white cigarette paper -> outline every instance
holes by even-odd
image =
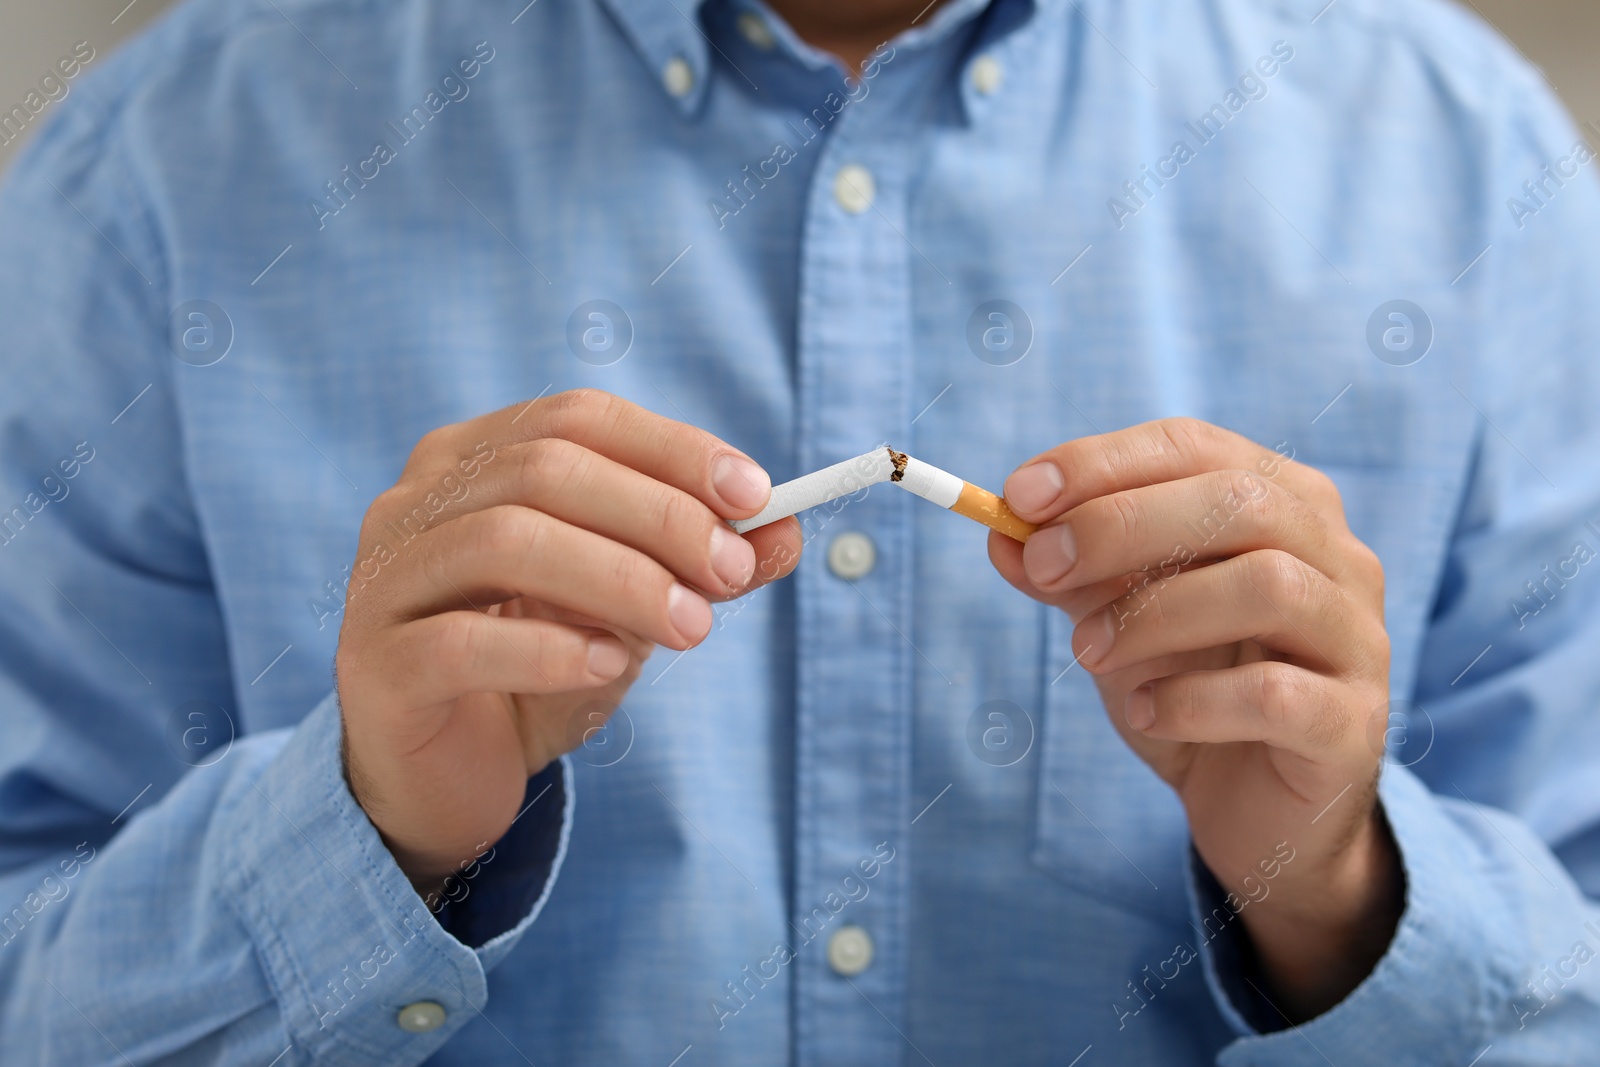
[[[741,534],[854,493],[871,485],[888,482],[896,471],[887,448],[877,448],[870,452],[836,464],[774,487],[767,505],[758,514],[747,519],[731,521],[732,529]]]
[[[949,510],[958,502],[965,484],[964,480],[931,464],[906,455],[903,474],[898,481],[900,487]]]

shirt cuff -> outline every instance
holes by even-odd
[[[433,905],[436,921],[459,941],[493,960],[485,963],[486,970],[493,967],[516,940],[507,936],[519,930],[541,907],[554,882],[550,875],[564,852],[568,825],[570,767],[563,756],[529,780],[519,813],[505,834],[447,881]]]
[[[1293,1027],[1249,984],[1262,985],[1245,930],[1224,902],[1225,893],[1191,849],[1190,860],[1191,902],[1204,973],[1219,1011],[1238,1037],[1217,1056],[1219,1067],[1269,1063],[1277,1067],[1326,1067],[1328,1060],[1425,1066],[1470,1061],[1488,1044],[1496,1005],[1503,1012],[1514,988],[1513,970],[1496,950],[1507,921],[1503,903],[1462,834],[1425,786],[1403,767],[1385,766],[1378,799],[1397,845],[1405,877],[1406,906],[1391,944],[1370,975],[1339,1004],[1305,1023]]]
[[[507,954],[544,907],[564,857],[572,822],[571,768],[559,762],[536,777],[545,791],[514,825],[513,848],[481,868],[473,880],[486,879],[497,861],[517,856],[482,894],[484,906],[455,917],[468,936],[484,935],[483,943],[474,949],[444,928],[413,888],[348,790],[341,765],[341,720],[336,698],[332,693],[309,714],[259,776],[216,816],[227,851],[223,890],[250,935],[277,1000],[288,1036],[316,1062],[332,1064],[417,1064],[436,1051],[487,1004],[487,972]],[[402,1029],[397,1019],[402,1008],[426,1000],[444,1008],[444,1022],[422,1034]],[[526,904],[518,921],[509,916],[511,907]]]

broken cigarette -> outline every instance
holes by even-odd
[[[1036,528],[1015,515],[1002,498],[939,468],[910,456],[890,449],[889,454],[897,472],[890,479],[916,495],[978,522],[1020,542],[1025,542]]]
[[[893,449],[881,448],[776,486],[766,507],[755,516],[730,524],[741,534],[856,492],[871,485],[892,482],[918,496],[985,525],[1022,543],[1036,528],[1015,515],[1002,498],[941,469]]]

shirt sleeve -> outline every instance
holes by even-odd
[[[1391,723],[1391,752],[1380,786],[1380,802],[1401,854],[1406,882],[1405,909],[1393,942],[1368,978],[1337,1007],[1293,1028],[1246,983],[1252,961],[1236,922],[1200,949],[1218,1008],[1239,1036],[1217,1058],[1225,1066],[1346,1063],[1502,1065],[1586,1062],[1600,1024],[1600,730],[1600,308],[1600,201],[1594,154],[1543,87],[1530,75],[1513,89],[1483,181],[1483,216],[1461,224],[1490,246],[1474,278],[1486,341],[1477,366],[1461,365],[1452,380],[1479,411],[1474,461],[1419,654],[1414,690]],[[1211,915],[1223,899],[1202,868],[1191,873],[1197,915]]]
[[[209,571],[203,530],[187,493],[175,373],[193,372],[167,349],[169,306],[159,224],[139,194],[138,170],[84,87],[18,160],[0,195],[0,292],[5,293],[0,368],[0,655],[0,1048],[7,1063],[418,1064],[485,1006],[486,976],[538,916],[560,867],[573,815],[569,768],[560,762],[530,782],[529,805],[491,859],[463,881],[446,930],[406,880],[348,790],[340,761],[340,714],[332,692],[295,727],[252,734],[241,728],[221,602]],[[422,1032],[400,1026],[400,1010],[423,1000],[443,1007],[443,1022]]]

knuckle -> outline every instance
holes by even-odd
[[[1273,736],[1303,735],[1312,745],[1320,748],[1332,746],[1347,733],[1353,721],[1349,708],[1330,698],[1324,687],[1310,674],[1285,663],[1265,661],[1258,665],[1254,677],[1254,698],[1265,723]]]
[[[367,521],[374,522],[381,518],[407,510],[409,503],[409,493],[404,483],[397,483],[379,493],[373,500],[367,512]]]
[[[1113,525],[1112,533],[1116,543],[1125,544],[1137,544],[1145,523],[1139,504],[1127,493],[1115,493],[1105,498],[1107,503],[1108,517]]]
[[[428,643],[430,647],[428,659],[435,665],[449,669],[461,664],[476,655],[475,621],[464,612],[453,612],[437,617],[430,630]]]
[[[519,481],[527,499],[536,499],[554,494],[559,495],[577,478],[581,476],[585,468],[585,449],[558,436],[531,441],[523,454],[519,471]]]
[[[610,560],[604,565],[606,581],[612,589],[625,590],[639,597],[642,603],[649,605],[650,613],[661,619],[667,619],[667,590],[671,581],[664,573],[656,574],[643,556],[636,551],[618,546],[619,550],[611,554]]]
[[[706,480],[709,484],[709,472],[715,459],[730,447],[714,434],[702,428],[679,422],[669,422],[666,447],[683,456],[685,460],[695,460],[707,473]]]
[[[1334,522],[1330,522],[1330,516],[1326,509],[1282,487],[1274,485],[1269,488],[1275,513],[1272,523],[1272,530],[1277,537],[1289,543],[1307,546],[1310,551],[1325,555],[1337,548],[1337,523],[1342,523],[1342,516],[1332,516]]]
[[[1198,481],[1194,503],[1201,516],[1200,524],[1209,533],[1226,534],[1226,541],[1259,540],[1260,535],[1272,529],[1278,520],[1279,505],[1270,489],[1250,472],[1241,470],[1218,470],[1205,475]]]
[[[1180,416],[1157,420],[1153,427],[1159,432],[1157,447],[1179,458],[1196,456],[1206,451],[1214,439],[1216,431],[1213,425],[1192,417]]]
[[[1381,601],[1385,583],[1385,572],[1381,559],[1374,550],[1357,538],[1351,550],[1358,573],[1375,587]]]
[[[569,392],[574,402],[580,409],[596,415],[603,414],[614,407],[618,399],[614,394],[594,387],[580,387]]]
[[[713,513],[697,500],[682,492],[663,486],[656,512],[663,539],[667,544],[681,544],[693,554],[704,555],[711,542],[713,523],[717,521]]]
[[[476,548],[481,554],[492,556],[532,554],[538,551],[543,540],[545,524],[539,520],[539,513],[514,505],[498,505],[479,513]]]
[[[1148,578],[1145,583],[1147,597],[1142,602],[1148,613],[1147,628],[1153,632],[1167,627],[1172,620],[1167,603],[1161,595],[1160,584],[1153,584]]]
[[[1270,528],[1280,522],[1286,509],[1283,494],[1264,482],[1253,472],[1246,470],[1230,470],[1219,473],[1225,500],[1231,501],[1230,507],[1244,514],[1249,522],[1259,529]]]
[[[1313,582],[1306,565],[1290,553],[1274,549],[1264,549],[1245,555],[1245,576],[1250,585],[1274,604],[1281,606],[1298,605],[1310,599],[1313,594]]]
[[[1385,627],[1381,624],[1376,627],[1376,632],[1372,641],[1374,655],[1381,667],[1381,675],[1387,678],[1392,652],[1391,639]]]
[[[411,452],[408,461],[408,466],[423,464],[429,459],[444,450],[449,427],[437,427],[425,433],[418,439]]]
[[[1179,736],[1194,737],[1203,726],[1202,717],[1204,713],[1201,702],[1194,686],[1180,683],[1176,684],[1159,685],[1156,690],[1159,717],[1167,722]]]
[[[585,425],[603,416],[609,405],[610,395],[601,390],[590,387],[584,387],[555,394],[546,399],[540,415],[543,436],[565,436],[573,427]]]
[[[1147,632],[1159,631],[1168,621],[1168,610],[1161,595],[1162,582],[1158,574],[1148,569],[1128,576],[1125,581],[1125,593],[1111,606],[1113,626],[1119,639],[1128,631],[1142,628]]]
[[[1342,523],[1345,519],[1345,510],[1342,494],[1336,482],[1321,469],[1297,462],[1294,466],[1305,482],[1305,499],[1319,511]]]
[[[1299,464],[1312,492],[1321,499],[1336,501],[1343,499],[1336,484],[1330,476],[1320,469],[1304,464]]]
[[[1300,685],[1296,672],[1287,665],[1270,661],[1263,661],[1257,665],[1252,678],[1252,698],[1270,731],[1277,733],[1288,727],[1294,718],[1295,709],[1299,707]]]
[[[1035,456],[1020,466],[1027,466],[1044,459],[1054,459],[1062,471],[1086,470],[1099,465],[1100,450],[1095,444],[1095,438],[1082,437],[1070,440],[1059,445],[1055,448]]]
[[[633,589],[638,587],[638,558],[635,553],[617,543],[612,551],[606,553],[606,558],[602,564],[604,578],[612,588],[625,589]]]

